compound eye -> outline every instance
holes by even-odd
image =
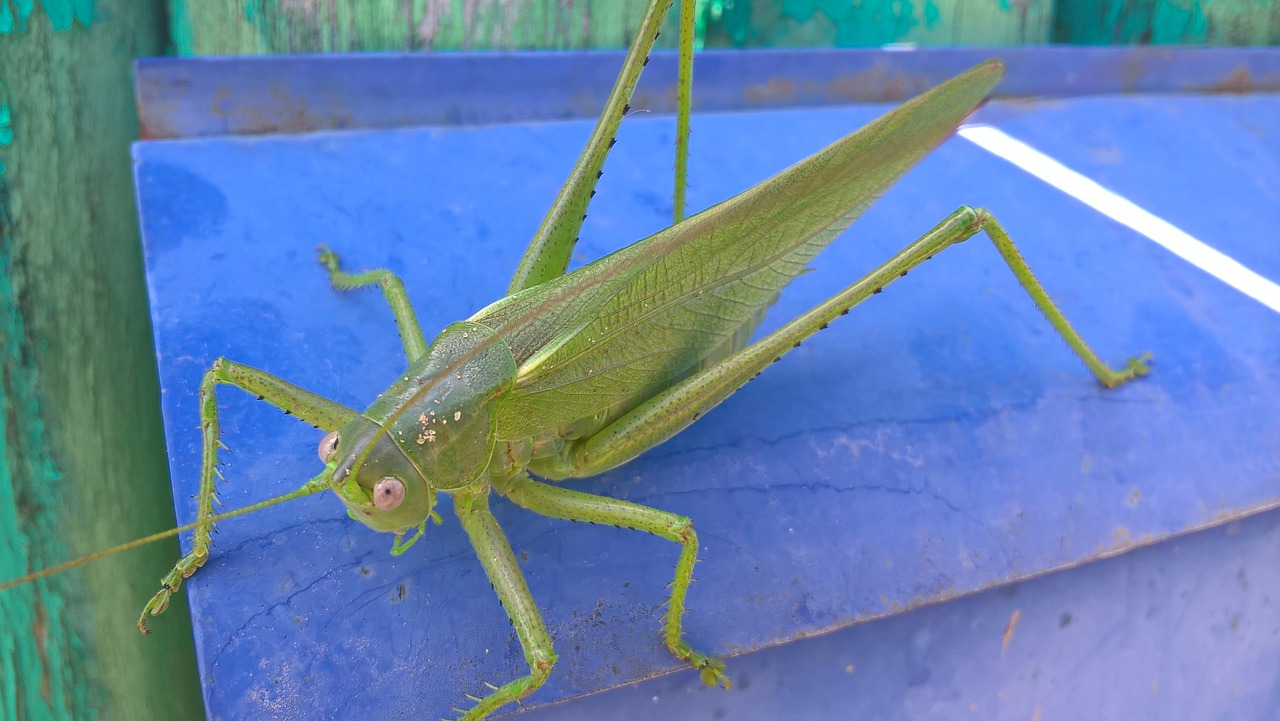
[[[321,461],[328,464],[336,454],[339,438],[337,430],[325,435],[321,440],[318,446],[318,454]]]
[[[373,490],[373,503],[379,509],[385,511],[395,509],[403,502],[405,494],[405,486],[400,480],[393,477],[383,477],[375,486]]]

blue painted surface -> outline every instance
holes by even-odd
[[[559,53],[449,53],[160,59],[139,60],[135,77],[143,138],[298,132],[326,129],[386,128],[422,125],[461,125],[596,116],[613,84],[623,53],[567,52]],[[1009,97],[1129,93],[1264,92],[1280,90],[1280,48],[1158,48],[1140,47],[1055,47],[939,48],[917,51],[827,50],[710,51],[697,55],[695,106],[700,111],[734,110],[898,101],[916,94],[989,57],[1004,59],[1009,71],[995,95]],[[657,52],[646,69],[632,103],[635,108],[669,113],[674,111],[676,64],[673,53]]]
[[[684,433],[623,469],[573,486],[677,511],[695,519],[704,547],[686,622],[693,643],[732,655],[1076,563],[1280,503],[1280,460],[1273,452],[1279,416],[1280,320],[1273,312],[958,138],[941,147],[879,203],[784,294],[765,326],[770,329],[843,286],[962,203],[987,205],[1000,217],[1072,320],[1108,359],[1152,349],[1158,361],[1154,377],[1114,392],[1103,392],[1045,324],[984,240],[945,253],[793,353]],[[354,266],[387,265],[403,276],[428,331],[471,314],[499,295],[589,128],[585,121],[551,124],[148,142],[136,146],[137,178],[179,518],[191,519],[199,459],[195,389],[202,371],[220,354],[260,367],[350,405],[363,408],[404,366],[391,317],[377,293],[335,295],[312,256],[316,243],[329,243]],[[297,718],[359,710],[376,718],[439,716],[469,693],[522,673],[519,648],[458,525],[449,521],[399,559],[388,556],[390,540],[349,521],[337,500],[318,496],[223,525],[211,563],[189,585],[211,717]],[[556,639],[562,661],[533,706],[673,669],[654,634],[676,549],[657,539],[537,518],[500,501],[494,503]],[[882,107],[696,117],[691,203],[702,207],[743,189],[865,122]],[[665,120],[637,115],[626,122],[587,222],[579,257],[592,259],[666,224],[671,126]],[[232,390],[220,395],[230,465],[220,497],[231,508],[293,488],[318,471],[318,433]],[[1255,223],[1253,237],[1265,237],[1274,202],[1265,177],[1252,184],[1254,139],[1227,137],[1199,173],[1233,178],[1233,204],[1204,203],[1201,214]],[[1125,114],[1134,103],[1212,108],[1223,99],[1110,98],[1091,112],[1090,141],[1145,149],[1122,154],[1135,177],[1167,178],[1176,147],[1145,146]],[[1051,154],[1068,153],[1081,129],[1048,115],[1084,101],[988,105],[980,119],[1037,128],[1036,146]],[[1254,113],[1275,117],[1280,99],[1256,98]],[[1150,123],[1186,123],[1183,113],[1151,112]],[[1160,196],[1147,209],[1170,215]]]
[[[1280,717],[1280,642],[1280,592],[1280,514],[1272,512],[1068,571],[857,626],[818,638],[798,641],[734,659],[736,688],[729,693],[704,688],[692,672],[670,675],[521,715],[520,721],[578,721],[670,718],[763,721],[794,718],[809,721],[951,721],[968,718],[1014,721],[1033,719],[1124,719],[1128,721],[1269,721]],[[1005,644],[1006,631],[1016,611],[1018,618]]]

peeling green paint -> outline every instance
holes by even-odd
[[[193,28],[187,12],[187,5],[185,0],[168,0],[167,4],[169,17],[169,38],[171,54],[179,56],[190,56],[195,54],[194,46]]]
[[[70,28],[75,20],[87,27],[93,20],[93,0],[41,0],[40,6],[55,30],[65,30]],[[20,33],[25,31],[27,22],[35,7],[35,0],[0,0],[0,34],[10,34],[16,31]]]
[[[873,46],[901,41],[919,22],[914,18],[915,6],[910,0],[865,0],[859,3],[841,2],[837,0],[783,0],[780,14],[800,24],[811,23],[830,24],[831,43],[838,47]]]
[[[8,147],[12,143],[14,136],[9,105],[5,100],[6,94],[4,85],[0,82],[0,148]],[[8,210],[7,193],[5,185],[5,167],[4,157],[0,155],[0,241],[2,241],[10,226]],[[11,261],[9,253],[9,247],[6,243],[4,257],[0,259],[0,280],[9,278],[8,265]],[[11,300],[8,295],[0,294],[0,299]],[[3,361],[0,361],[0,368],[4,368]],[[4,454],[0,452],[0,459],[4,458]],[[5,307],[16,307],[16,305],[6,305]],[[0,403],[5,399],[0,395]],[[0,337],[8,338],[12,336],[5,335]]]
[[[1051,0],[712,0],[706,14],[707,46],[760,47],[872,47],[895,43],[910,43],[923,45],[974,44],[993,45],[1048,42],[1055,3]]]
[[[1187,42],[1186,38],[1193,38],[1192,42],[1203,42],[1207,39],[1208,23],[1200,2],[1193,2],[1177,6],[1163,1],[1157,7],[1152,20],[1152,33],[1151,42],[1155,44]]]
[[[134,56],[155,54],[162,42],[162,0],[40,0],[0,0],[0,19],[8,36],[0,38],[0,578],[9,579],[174,523],[156,406],[150,342],[127,146],[137,133],[132,100],[130,62]],[[148,549],[0,593],[0,719],[38,720],[194,718],[199,715],[199,693],[190,639],[179,623],[161,638],[144,639],[132,626],[139,590],[150,586],[177,549]]]
[[[0,147],[8,146],[13,140],[13,132],[11,120],[11,112],[7,103],[0,101]],[[0,162],[0,179],[2,179],[3,162]],[[3,86],[0,86],[0,96],[3,96]]]
[[[1053,40],[1057,42],[1092,45],[1135,44],[1280,45],[1280,10],[1271,0],[1070,0],[1058,3]]]
[[[59,529],[60,475],[47,451],[48,443],[38,397],[38,374],[21,314],[7,311],[0,318],[0,375],[0,578],[12,578],[49,565],[66,556]],[[51,578],[0,595],[0,686],[0,708],[4,718],[37,721],[74,718],[73,710],[88,708],[94,691],[75,680],[67,654],[76,654],[84,645],[65,618],[61,578]],[[9,209],[12,198],[5,182],[4,158],[0,156],[0,308],[19,308],[12,266],[17,239]],[[0,101],[0,146],[8,147],[14,142],[8,104]],[[41,680],[35,688],[32,679]]]
[[[924,8],[924,15],[927,28],[933,28],[937,26],[941,18],[941,11],[937,4],[932,0],[926,0]]]

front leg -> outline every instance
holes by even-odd
[[[400,334],[407,359],[410,363],[424,355],[428,346],[401,279],[388,269],[376,269],[355,274],[342,271],[339,256],[322,244],[318,249],[319,260],[329,272],[331,282],[336,290],[353,290],[376,284],[381,289],[392,312]]]
[[[686,599],[699,545],[690,518],[630,502],[571,490],[535,481],[526,476],[520,476],[501,484],[498,490],[516,504],[539,514],[562,519],[612,525],[621,528],[644,531],[681,545],[682,549],[676,567],[666,614],[663,621],[662,637],[666,646],[675,657],[688,663],[699,671],[703,684],[731,688],[731,680],[723,673],[724,664],[721,659],[695,651],[683,637],[683,623]]]
[[[179,591],[184,579],[191,577],[208,560],[217,494],[215,479],[222,477],[218,468],[218,450],[225,447],[220,440],[220,426],[215,390],[216,385],[227,384],[237,387],[319,428],[330,431],[336,430],[358,413],[265,372],[220,357],[205,374],[200,384],[199,395],[203,451],[200,487],[198,494],[197,523],[191,549],[161,581],[162,587],[145,606],[137,625],[144,634],[150,632],[146,627],[147,616],[159,616],[167,607],[172,594]]]
[[[516,701],[530,694],[545,682],[557,659],[551,639],[517,563],[508,541],[489,509],[487,492],[472,495],[454,493],[455,510],[520,641],[531,674],[496,687],[490,686],[492,693],[482,698],[467,695],[477,704],[462,715],[460,721],[477,721],[503,705]]]

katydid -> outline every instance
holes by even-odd
[[[955,129],[999,81],[1004,68],[996,61],[985,62],[915,99],[776,176],[737,196],[571,273],[564,273],[593,187],[668,2],[653,3],[598,125],[517,271],[509,295],[445,330],[428,345],[400,280],[388,270],[346,273],[333,252],[322,248],[320,258],[337,289],[380,286],[399,328],[409,369],[363,413],[328,400],[262,371],[219,358],[199,385],[204,456],[193,549],[177,563],[143,611],[139,626],[165,609],[172,594],[209,558],[210,532],[216,516],[213,511],[220,433],[215,388],[234,385],[328,432],[318,444],[323,470],[297,490],[252,508],[329,489],[336,493],[354,520],[394,535],[392,553],[399,554],[422,537],[429,520],[438,523],[437,494],[446,492],[524,648],[529,674],[493,688],[462,716],[476,720],[533,692],[547,679],[557,659],[552,642],[506,538],[488,508],[491,492],[542,515],[647,531],[681,545],[661,638],[672,654],[696,668],[707,686],[730,686],[721,661],[688,645],[681,625],[699,543],[691,520],[670,512],[567,489],[548,482],[590,476],[621,465],[679,432],[801,341],[943,249],[985,230],[1034,302],[1103,385],[1111,388],[1148,372],[1144,357],[1131,358],[1120,371],[1103,364],[1052,303],[995,220],[985,210],[962,207],[864,278],[752,345],[745,341],[777,294],[880,194]]]

